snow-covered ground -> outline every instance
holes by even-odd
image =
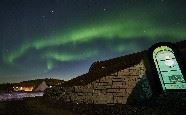
[[[26,97],[30,97],[43,96],[43,92],[28,92],[30,93],[22,92],[14,92],[10,93],[0,93],[0,101],[13,100],[19,99],[18,100],[23,98]]]

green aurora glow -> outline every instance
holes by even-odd
[[[60,32],[57,34],[53,35],[43,38],[37,38],[30,42],[26,42],[20,45],[21,46],[12,51],[4,55],[4,61],[9,64],[13,64],[15,60],[19,58],[31,49],[39,50],[44,49],[50,47],[56,47],[71,43],[72,45],[75,44],[90,42],[95,39],[100,38],[107,40],[115,39],[117,38],[128,39],[141,38],[139,37],[147,38],[153,40],[159,39],[161,37],[177,38],[178,38],[183,41],[186,36],[185,28],[183,27],[172,25],[157,21],[155,17],[159,17],[162,15],[157,15],[157,14],[148,16],[143,13],[138,13],[140,14],[133,13],[133,15],[129,15],[125,14],[124,16],[121,15],[116,17],[116,16],[111,19],[110,18],[100,21],[102,20],[92,23],[82,24],[79,26],[75,26],[70,29],[67,29],[64,33],[64,31]],[[79,54],[63,54],[63,52],[57,53],[58,52],[52,53],[48,53],[43,55],[45,56],[55,60],[62,61],[69,61],[77,59],[77,60],[82,59],[93,56],[95,54],[87,54],[83,55]],[[121,52],[127,49],[128,46],[124,47],[120,46],[117,50]],[[50,70],[53,65],[51,61],[49,62],[48,63],[48,67]]]

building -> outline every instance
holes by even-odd
[[[27,85],[21,85],[19,86],[14,86],[13,89],[15,91],[22,91],[29,92],[33,91],[34,87],[30,85],[31,86]]]
[[[43,81],[43,82],[36,87],[35,87],[34,91],[43,91],[48,88],[49,88],[45,81]]]
[[[182,93],[186,88],[185,75],[184,71],[183,71],[186,59],[186,40],[181,42],[174,43],[158,43],[154,45],[150,48],[144,51],[104,61],[99,61],[92,64],[90,68],[88,73],[77,77],[68,81],[68,82],[64,83],[61,89],[61,94],[59,99],[65,102],[75,103],[80,104],[78,103],[91,104],[122,104],[131,103],[137,101],[142,101],[149,98],[153,96],[168,95],[175,92]]]
[[[38,92],[39,91],[43,91],[48,88],[49,88],[45,81],[41,81],[43,82],[39,82],[34,84],[32,83],[33,84],[29,83],[21,83],[14,86],[13,85],[13,90],[16,91],[22,91],[29,92],[33,91]]]

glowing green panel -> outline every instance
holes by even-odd
[[[178,64],[173,51],[172,49],[166,46],[161,46],[157,48],[156,48],[153,53],[153,59],[155,63],[157,71],[158,71],[159,78],[164,92],[166,92],[167,89],[186,89],[186,83],[184,79],[183,75]]]

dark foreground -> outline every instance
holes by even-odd
[[[48,102],[47,101],[42,99],[43,98],[26,98],[28,99],[18,100],[8,101],[4,102],[0,102],[0,115],[72,115],[72,112],[65,110],[61,107],[60,106],[56,106],[52,103]]]
[[[163,100],[157,100],[147,101],[142,104],[139,103],[134,105],[112,105],[108,106],[104,105],[83,105],[75,104],[77,105],[67,104],[61,103],[61,101],[57,101],[46,99],[44,99],[40,97],[41,98],[27,98],[23,100],[0,102],[0,115],[135,115],[133,114],[142,115],[176,115],[174,114],[181,115],[186,115],[186,105],[184,101],[182,100],[173,99]]]

